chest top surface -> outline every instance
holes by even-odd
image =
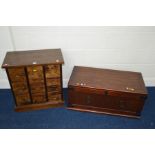
[[[37,50],[21,51],[17,51],[7,52],[7,53],[3,62],[2,67],[3,68],[13,67],[26,66],[36,65],[51,64],[63,64],[64,62],[63,57],[61,51],[61,49],[46,49],[42,50]]]
[[[118,91],[125,92],[135,93],[147,95],[147,91],[142,77],[142,74],[137,72],[124,71],[105,69],[100,69],[96,68],[75,66],[72,73],[71,77],[69,81],[68,86],[76,86],[92,88],[98,89],[102,89]]]

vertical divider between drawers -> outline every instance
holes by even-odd
[[[43,67],[43,73],[44,79],[45,91],[46,101],[48,101],[48,99],[47,86],[46,76],[45,69],[45,65],[41,66]]]
[[[31,103],[33,103],[31,90],[30,87],[30,85],[28,75],[27,68],[25,66],[24,69],[26,77],[27,84],[30,97]]]

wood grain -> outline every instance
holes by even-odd
[[[62,106],[63,103],[62,86],[61,80],[62,76],[61,64],[63,63],[63,59],[60,48],[57,50],[55,49],[51,50],[43,50],[15,52],[11,52],[7,53],[3,64],[5,69],[6,69],[8,77],[14,97],[16,105],[16,111],[35,110],[44,108]],[[38,60],[36,65],[29,62],[33,60],[35,60],[33,59]],[[60,61],[55,61],[58,60]]]
[[[132,72],[121,71],[102,69],[86,67],[81,67],[75,66],[71,75],[70,82],[69,80],[68,87],[68,105],[69,109],[84,111],[93,111],[101,113],[110,113],[110,114],[134,117],[139,117],[140,114],[143,108],[143,106],[147,96],[147,91],[144,84],[143,79],[140,73]]]
[[[64,62],[61,51],[61,49],[46,49],[42,50],[38,50],[20,51],[15,51],[7,52],[7,53],[2,65],[2,68],[14,67],[29,66],[39,65],[50,64],[63,64]]]

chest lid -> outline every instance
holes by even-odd
[[[21,51],[17,51],[7,52],[6,56],[5,57],[4,61],[2,65],[2,68],[15,67],[26,66],[35,65],[52,64],[63,64],[64,62],[63,57],[61,51],[61,49],[45,49],[43,50],[37,50]]]
[[[73,87],[74,86],[80,88],[80,87],[85,88],[100,90],[104,90],[127,93],[132,94],[140,94],[146,96],[147,96],[147,92],[142,76],[142,74],[137,72],[123,71],[113,70],[107,69],[103,69],[93,68],[89,67],[75,66],[72,73],[71,77],[68,84],[69,87]]]

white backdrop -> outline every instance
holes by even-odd
[[[6,51],[11,50],[25,50],[38,49],[57,48],[61,48],[64,57],[65,63],[63,67],[63,77],[64,87],[66,87],[73,67],[75,65],[80,65],[107,68],[133,71],[142,72],[145,82],[147,86],[155,86],[155,27],[117,27],[110,27],[0,27],[0,63],[2,64]],[[0,69],[0,88],[9,88],[9,84],[4,70]]]

